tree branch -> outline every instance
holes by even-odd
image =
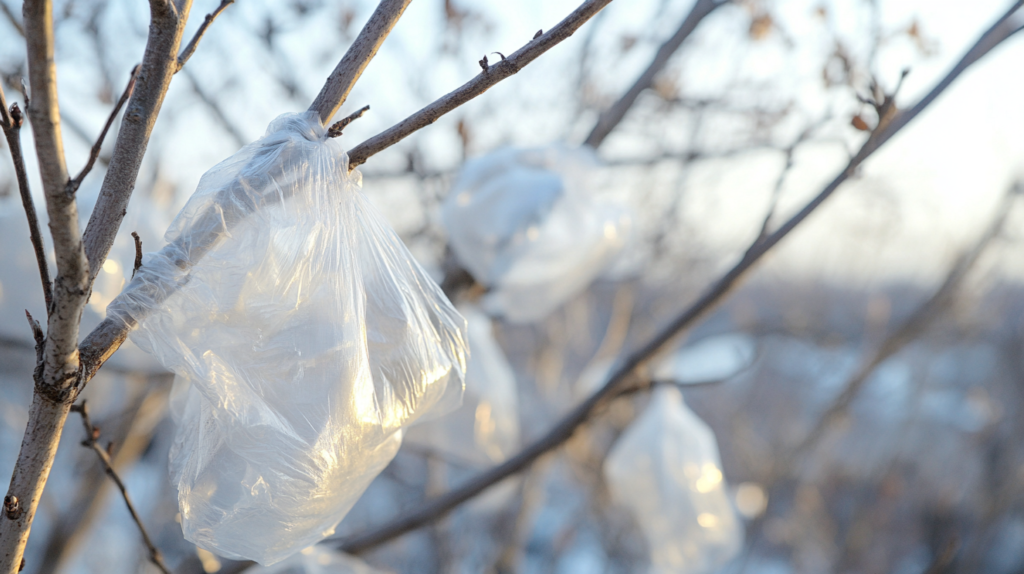
[[[214,116],[222,126],[234,140],[238,147],[242,147],[248,142],[238,127],[228,118],[226,113],[216,100],[209,94],[205,90],[190,68],[185,70],[183,75],[187,78],[192,86],[195,93],[203,103],[207,106]]]
[[[583,144],[596,149],[624,118],[641,93],[651,86],[658,73],[665,67],[672,56],[697,27],[703,19],[719,7],[727,3],[727,0],[697,0],[675,33],[659,49],[649,66],[637,79],[629,90],[614,104],[600,115],[596,124]]]
[[[192,0],[179,0],[180,6],[158,0],[151,0],[151,24],[145,52],[134,90],[129,100],[120,128],[112,157],[103,181],[99,195],[84,234],[85,252],[89,258],[89,286],[97,275],[111,248],[127,208],[150,137],[172,77],[178,68],[178,51]]]
[[[0,0],[0,11],[2,11],[10,23],[15,29],[20,36],[25,37],[25,31],[23,27],[9,7],[3,0]]]
[[[873,153],[928,106],[964,70],[1009,36],[1014,28],[1003,24],[1024,2],[1020,0],[994,25],[985,32],[961,60],[936,86],[929,94],[911,109],[896,116],[884,129],[873,134],[849,163],[820,193],[774,232],[762,238],[756,239],[738,263],[711,285],[700,297],[649,341],[629,356],[613,373],[604,386],[572,410],[546,434],[503,463],[474,477],[462,486],[423,504],[374,530],[342,540],[338,546],[343,552],[358,553],[374,547],[433,521],[497,483],[525,469],[542,456],[567,441],[577,428],[589,420],[597,410],[619,391],[619,387],[634,377],[633,372],[661,350],[680,333],[716,307],[755,263],[817,209]]]
[[[357,81],[386,38],[394,27],[412,0],[381,0],[374,12],[327,80],[308,110],[318,112],[322,123],[326,125],[345,101]]]
[[[798,458],[811,450],[826,433],[831,425],[847,410],[877,367],[912,342],[938,318],[949,305],[970,271],[993,240],[1001,234],[1016,197],[1024,194],[1024,182],[1017,181],[1005,194],[991,222],[972,247],[962,255],[950,270],[939,289],[882,342],[871,356],[863,362],[851,378],[844,384],[843,389],[830,406],[821,416],[804,439],[793,451],[791,459],[781,466],[788,467]]]
[[[587,0],[554,27],[497,63],[489,66],[474,78],[462,86],[432,103],[389,129],[361,143],[349,151],[349,163],[350,169],[362,164],[371,156],[395,144],[417,131],[433,123],[442,116],[480,95],[497,83],[515,74],[542,54],[569,37],[581,26],[608,4],[612,0]]]
[[[79,235],[77,207],[73,197],[65,193],[68,177],[62,144],[57,96],[52,3],[48,0],[27,0],[23,10],[32,97],[28,106],[56,258],[58,274],[53,286],[53,300],[48,312],[47,337],[42,358],[34,373],[35,389],[27,427],[5,500],[15,500],[16,512],[5,512],[0,521],[0,574],[13,574],[20,570],[33,519],[50,471],[73,394],[73,385],[79,365],[77,346],[79,323],[88,294],[88,265]]]
[[[28,114],[32,126],[58,271],[53,288],[53,307],[50,311],[42,380],[37,380],[37,387],[47,392],[54,401],[66,400],[65,396],[72,383],[78,367],[77,347],[78,323],[88,295],[88,265],[83,250],[79,232],[77,207],[73,198],[66,193],[68,178],[61,135],[54,57],[52,6],[49,0],[33,0],[25,3],[24,11],[28,50],[29,76],[32,97],[29,105]]]
[[[36,370],[34,395],[27,426],[6,499],[16,501],[17,510],[0,517],[0,574],[14,574],[22,567],[23,555],[35,513],[49,474],[69,409],[85,379],[80,374],[79,325],[92,282],[113,242],[135,182],[148,139],[177,61],[177,49],[192,0],[167,1],[151,0],[152,23],[143,62],[104,182],[84,239],[79,232],[77,207],[73,195],[67,194],[68,175],[63,153],[57,97],[52,1],[48,0],[26,0],[24,7],[27,49],[32,97],[29,108],[59,275],[54,282],[42,368]]]
[[[74,194],[80,186],[85,177],[91,170],[99,156],[103,142],[109,130],[124,104],[132,94],[140,66],[136,66],[131,73],[129,81],[122,94],[109,116],[104,126],[91,149],[89,157],[86,164],[81,171],[75,178],[70,180],[67,185],[67,190],[68,194]]]
[[[9,112],[2,86],[0,84],[0,126],[3,130],[10,150],[22,203],[29,226],[30,240],[32,244],[40,275],[46,308],[48,313],[52,304],[52,289],[45,252],[37,215],[28,182],[27,172],[20,143],[20,129],[23,123],[23,116],[16,103],[11,105]]]
[[[123,482],[114,468],[109,453],[99,446],[98,441],[100,429],[92,425],[88,414],[86,402],[84,400],[78,405],[71,406],[71,410],[80,414],[86,433],[86,439],[82,441],[82,445],[94,451],[102,464],[106,473],[112,480],[119,490],[134,522],[138,528],[149,553],[150,561],[164,574],[172,574],[163,562],[161,554],[150,538],[134,506]]]
[[[212,12],[206,15],[204,21],[193,37],[177,59],[177,65],[174,73],[180,71],[196,50],[199,42],[205,34],[208,28],[213,22],[230,4],[234,3],[235,0],[222,0],[219,6]]]

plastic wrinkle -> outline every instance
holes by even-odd
[[[571,149],[561,145],[543,148],[500,150],[467,163],[442,206],[441,216],[456,256],[477,281],[491,288],[483,303],[485,310],[515,323],[529,323],[542,319],[582,290],[612,264],[623,248],[631,231],[631,217],[624,205],[595,196],[593,178],[599,162],[588,148]]]
[[[146,256],[137,276],[108,308],[108,316],[139,324],[130,339],[177,374],[171,407],[179,426],[171,454],[172,481],[177,485],[182,526],[185,538],[218,555],[272,564],[330,535],[375,476],[387,465],[399,449],[403,427],[423,418],[441,415],[460,406],[467,356],[466,323],[361,192],[358,171],[349,176],[347,155],[337,139],[327,139],[316,113],[282,115],[269,126],[267,135],[211,169],[166,233],[167,247]]]
[[[604,466],[604,474],[613,499],[631,510],[648,543],[651,559],[650,573],[655,574],[709,574],[717,571],[737,555],[742,546],[743,534],[740,522],[728,497],[715,438],[710,428],[686,406],[678,389],[664,386],[655,389],[648,407],[626,430],[609,453]]]

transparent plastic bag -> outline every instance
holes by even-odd
[[[655,389],[648,407],[626,430],[613,447],[604,464],[604,474],[613,499],[631,510],[648,543],[651,559],[651,574],[709,574],[715,572],[736,556],[742,546],[743,532],[727,493],[715,438],[710,428],[686,406],[678,389],[668,386],[660,386]]]
[[[460,405],[467,352],[465,322],[358,188],[358,172],[348,175],[347,157],[339,141],[327,138],[316,113],[282,115],[269,126],[267,135],[211,169],[166,233],[167,247],[146,256],[136,278],[108,308],[108,315],[135,326],[129,337],[176,374],[173,410],[179,424],[171,456],[172,478],[178,489],[182,528],[187,539],[222,556],[273,563],[328,536],[372,480],[391,460],[400,446],[402,428],[423,417],[444,414]]]
[[[463,406],[443,418],[416,425],[409,430],[404,440],[408,443],[422,445],[446,454],[450,454],[462,460],[484,466],[502,462],[512,454],[519,444],[518,399],[515,375],[503,352],[492,334],[493,327],[491,319],[474,306],[460,306],[460,312],[467,319],[470,356],[467,367]]]
[[[384,571],[375,569],[356,557],[319,545],[307,548],[283,561],[275,565],[258,567],[246,570],[246,574],[385,574]]]
[[[678,384],[701,384],[729,379],[748,369],[754,362],[757,356],[757,345],[753,337],[740,333],[732,333],[712,336],[686,345],[656,364],[653,370],[655,379],[674,382]]]
[[[595,197],[593,176],[598,164],[593,152],[586,148],[571,149],[563,146],[552,146],[545,148],[500,150],[467,163],[442,206],[442,220],[449,234],[451,247],[459,261],[477,280],[491,289],[483,302],[485,309],[512,322],[525,323],[540,320],[582,290],[611,264],[622,249],[630,232],[631,218],[623,204]]]

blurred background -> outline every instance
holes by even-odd
[[[639,347],[737,261],[763,228],[784,221],[840,172],[879,120],[867,99],[897,89],[896,106],[908,107],[926,93],[1010,4],[1004,0],[963,3],[916,0],[747,0],[725,4],[705,17],[591,157],[573,156],[604,112],[634,83],[693,7],[691,0],[618,0],[528,68],[361,166],[364,192],[482,333],[477,393],[466,397],[473,440],[458,445],[443,421],[411,434],[400,452],[338,528],[337,537],[363,532],[499,462],[543,433],[601,382],[612,362]],[[759,574],[816,573],[1024,572],[1024,210],[1010,190],[1024,177],[1024,36],[1017,35],[976,64],[927,110],[864,165],[828,202],[757,265],[730,297],[653,364],[650,378],[675,388],[716,437],[725,490],[744,532],[739,552],[716,569],[688,571]],[[82,328],[94,327],[131,274],[136,230],[147,252],[163,246],[163,233],[204,172],[254,139],[281,113],[305,110],[376,4],[364,0],[239,1],[220,16],[168,92],[118,240],[96,283]],[[638,391],[615,399],[557,451],[434,524],[360,555],[371,568],[387,572],[640,572],[649,567],[651,551],[638,515],[611,494],[602,468],[615,442],[648,407],[652,394]],[[472,188],[474,161],[508,148],[570,150],[566,157],[546,152],[544,167],[622,224],[599,265],[580,265],[594,247],[566,242],[556,256],[570,287],[543,301],[543,317],[516,317],[537,293],[500,299],[501,281],[465,275],[466,257],[441,206],[453,192]],[[350,149],[480,73],[479,58],[511,53],[577,7],[569,0],[418,0],[411,5],[338,114],[372,106],[341,138]],[[157,546],[175,572],[227,571],[232,565],[182,540],[175,489],[167,479],[167,453],[175,431],[167,406],[173,376],[128,342],[102,370],[86,391],[93,417]],[[29,543],[25,572],[152,572],[136,528],[71,416]],[[57,66],[68,167],[77,172],[143,51],[149,16],[145,2],[55,0]],[[35,352],[23,312],[46,315],[7,145],[0,169],[0,477],[11,472],[27,419]],[[0,0],[0,73],[8,99],[16,102],[26,69],[19,4]],[[112,134],[77,196],[85,225],[114,139]],[[28,123],[22,137],[37,209],[44,210]],[[219,2],[196,0],[186,38]]]

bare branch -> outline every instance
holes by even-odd
[[[190,69],[184,69],[184,75],[191,84],[195,93],[199,98],[210,110],[218,121],[231,136],[239,147],[243,146],[248,142],[239,129],[228,117],[217,101],[205,91],[200,82],[194,75]]]
[[[759,260],[811,214],[847,180],[866,159],[929,105],[964,70],[1008,37],[1012,28],[1003,24],[1024,2],[1020,0],[995,25],[985,32],[963,58],[922,101],[909,110],[898,115],[881,131],[870,137],[842,171],[815,197],[773,233],[755,241],[736,264],[709,287],[701,296],[650,340],[629,356],[615,369],[604,386],[577,406],[543,436],[503,463],[476,476],[458,488],[431,500],[372,531],[342,540],[338,548],[351,553],[362,552],[436,520],[461,504],[508,477],[522,471],[543,455],[563,444],[628,382],[635,379],[634,371],[663,349],[684,330],[715,308]]]
[[[697,27],[704,18],[727,2],[720,0],[697,0],[675,33],[659,49],[649,66],[637,79],[629,90],[614,104],[600,115],[596,124],[583,144],[596,149],[624,118],[641,93],[651,86],[658,73],[665,67],[672,56]]]
[[[133,231],[130,233],[134,240],[135,246],[135,259],[131,278],[133,278],[142,265],[143,252],[142,249],[142,242],[140,237],[137,232]]]
[[[111,247],[130,197],[155,119],[176,66],[178,46],[192,0],[180,0],[174,3],[151,0],[152,21],[145,56],[98,200],[84,238],[79,232],[77,207],[73,195],[67,194],[68,175],[63,153],[57,96],[52,5],[51,0],[28,0],[24,8],[32,98],[28,110],[32,125],[59,274],[54,283],[42,368],[37,374],[29,420],[7,495],[20,501],[19,519],[0,520],[0,574],[14,574],[21,568],[24,550],[69,409],[85,379],[80,370],[78,339],[79,322],[94,278]]]
[[[355,120],[363,116],[366,112],[370,110],[370,106],[366,105],[360,109],[330,126],[327,132],[327,136],[333,138],[341,136],[345,127]]]
[[[40,548],[41,560],[35,569],[37,573],[62,572],[69,558],[77,554],[79,548],[95,530],[94,525],[107,508],[107,494],[105,472],[98,464],[75,477],[75,493],[64,492],[62,496],[69,507],[55,520]],[[111,455],[114,470],[124,469],[138,460],[152,440],[154,431],[164,416],[168,392],[166,375],[147,377],[145,382],[135,373],[128,379],[134,383],[127,390],[132,396],[126,409],[113,415],[106,421],[110,426],[99,423],[104,429],[105,436],[113,438],[118,446]]]
[[[129,100],[120,128],[110,164],[105,175],[97,201],[90,218],[83,238],[89,266],[89,285],[94,280],[109,252],[125,212],[154,126],[172,77],[177,69],[178,51],[192,0],[181,0],[176,7],[168,2],[153,0],[151,4],[151,23],[147,45],[134,90]]]
[[[480,95],[497,83],[515,74],[542,54],[569,37],[581,26],[608,4],[612,0],[586,0],[573,12],[547,32],[533,39],[524,46],[501,61],[489,66],[474,78],[462,86],[432,103],[389,129],[361,143],[349,151],[349,161],[350,169],[362,164],[371,156],[395,144],[417,131],[433,123],[442,116]],[[486,63],[486,57],[481,62]]]
[[[5,501],[5,513],[0,519],[0,574],[17,574],[23,563],[24,548],[27,543],[33,519],[57,450],[62,429],[71,404],[64,402],[55,402],[35,391],[29,413],[28,423]]]
[[[61,135],[54,57],[52,6],[48,0],[34,0],[25,3],[24,13],[27,36],[29,75],[32,97],[28,112],[32,126],[58,271],[53,287],[53,304],[48,323],[42,387],[56,400],[63,400],[75,377],[78,367],[77,347],[78,322],[88,296],[88,268],[79,233],[77,207],[73,198],[65,192],[68,179]]]
[[[51,308],[53,298],[48,266],[36,211],[28,182],[27,172],[20,143],[20,129],[23,123],[23,116],[16,103],[11,105],[9,112],[2,86],[0,84],[0,125],[4,132],[11,154],[22,203],[29,226],[30,240],[32,244],[40,275],[46,308],[48,313]]]
[[[82,445],[94,451],[101,462],[107,475],[111,478],[119,490],[131,515],[139,530],[149,553],[150,560],[163,574],[172,574],[166,566],[159,551],[150,538],[134,506],[123,482],[115,470],[108,452],[99,446],[98,440],[100,433],[100,428],[92,426],[88,413],[86,402],[83,400],[80,404],[72,406],[71,410],[80,414],[86,433],[86,439],[82,441]]]
[[[374,12],[327,80],[325,84],[309,108],[309,111],[318,111],[322,123],[326,124],[342,106],[357,81],[386,38],[397,23],[411,0],[381,0]]]
[[[230,4],[234,3],[235,0],[222,0],[219,6],[212,12],[206,15],[204,21],[191,40],[177,59],[177,66],[174,73],[180,71],[196,50],[199,42],[206,32],[208,28],[213,22]]]
[[[13,574],[21,568],[25,548],[37,507],[47,480],[68,410],[79,365],[77,346],[79,322],[88,294],[88,267],[79,232],[77,207],[73,197],[66,194],[67,174],[62,143],[57,95],[52,4],[49,0],[28,0],[23,8],[29,72],[32,96],[27,111],[31,122],[56,258],[58,274],[53,287],[53,302],[50,308],[43,359],[34,376],[35,390],[28,423],[7,495],[19,501],[18,519],[0,520],[0,574]]]
[[[1,10],[20,36],[25,37],[25,32],[24,27],[4,1],[0,0],[0,12]]]
[[[108,118],[104,126],[91,149],[87,163],[79,174],[67,183],[67,193],[72,196],[77,190],[86,176],[91,170],[100,154],[103,142],[109,130],[124,104],[130,96],[134,88],[137,76],[139,70],[139,66],[135,66],[131,72],[130,79],[122,94]]]
[[[948,307],[967,275],[993,240],[1000,235],[1016,198],[1024,192],[1024,182],[1018,181],[1007,191],[990,224],[971,248],[961,256],[950,270],[939,289],[882,342],[871,356],[862,362],[852,377],[844,384],[843,389],[830,406],[821,416],[804,439],[793,451],[792,458],[796,459],[808,452],[822,439],[829,427],[843,415],[864,386],[870,376],[880,364],[897,353],[923,333]]]

